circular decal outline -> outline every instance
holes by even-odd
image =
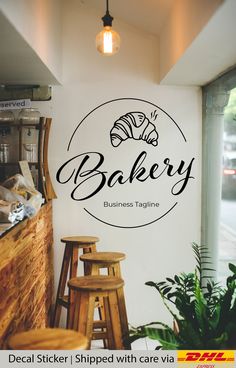
[[[182,130],[174,119],[163,109],[157,105],[149,101],[143,99],[137,98],[126,97],[124,98],[119,98],[110,100],[103,103],[91,110],[80,122],[75,129],[70,139],[67,147],[67,151],[69,151],[73,140],[75,135],[79,128],[86,119],[94,112],[100,108],[108,104],[119,101],[125,101],[129,100],[142,102],[150,105],[158,109],[164,113],[174,124],[178,130],[182,137],[185,143],[187,143],[187,140]],[[94,215],[94,214],[84,207],[84,211],[90,215],[92,217],[100,222],[113,227],[131,229],[144,227],[152,224],[156,222],[164,217],[168,214],[177,206],[178,202],[177,202],[162,215],[159,217],[147,223],[139,225],[127,226],[113,224],[101,219]]]
[[[107,225],[118,228],[124,228],[128,229],[139,228],[147,226],[152,224],[156,222],[164,217],[172,211],[178,203],[177,201],[169,210],[159,217],[147,223],[141,225],[127,226],[112,224],[101,219],[96,216],[89,211],[85,208],[84,209],[88,214],[97,220]]]

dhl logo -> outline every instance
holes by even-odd
[[[228,350],[226,351],[178,351],[178,362],[184,363],[199,362],[208,362],[221,363],[225,363],[229,362],[230,363],[234,362],[234,351]]]

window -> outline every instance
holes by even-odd
[[[230,272],[228,268],[228,262],[236,264],[236,87],[230,91],[228,103],[224,110],[224,129],[222,138],[223,142],[222,165],[222,191],[220,207],[220,218],[219,255],[218,280],[223,282]]]
[[[225,278],[228,274],[228,262],[236,263],[236,155],[236,69],[234,69],[203,88],[203,160],[202,164],[203,168],[202,187],[202,244],[204,244],[209,248],[212,258],[213,266],[217,271],[217,277],[219,281],[225,280]]]

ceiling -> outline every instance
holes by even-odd
[[[111,14],[115,19],[118,18],[142,30],[153,34],[158,35],[168,15],[175,0],[109,0],[109,10]],[[106,0],[79,0],[82,6],[98,9],[101,14],[101,18],[105,14],[106,4]]]
[[[27,43],[16,30],[12,24],[8,21],[4,15],[0,11],[1,46],[0,53],[0,84],[31,84],[33,82],[37,84],[46,85],[50,83],[53,84],[58,84],[57,80],[47,67],[38,56],[36,53]]]
[[[162,84],[181,85],[205,85],[215,79],[223,73],[228,70],[236,67],[236,49],[235,45],[236,25],[235,19],[236,9],[236,0],[226,0],[223,3],[210,19],[203,29],[192,42],[181,57],[163,78],[161,82]]]
[[[236,32],[235,14],[236,10],[236,0],[225,0],[204,27],[198,31],[180,57],[174,61],[166,72],[161,75],[160,83],[175,85],[204,85],[228,68],[233,66],[236,62],[235,36]],[[31,44],[17,30],[13,20],[0,11],[1,48],[0,53],[0,83],[17,84],[60,84],[60,78],[56,77],[48,64],[43,62],[44,58],[35,51]],[[169,29],[168,18],[177,0],[109,0],[111,16],[144,31],[157,35],[162,31],[162,37],[165,28]],[[70,0],[80,7],[94,12],[102,17],[105,13],[106,0]],[[174,37],[172,45],[168,38],[165,46],[169,45],[166,49],[173,53],[175,49],[173,45],[179,46]],[[201,0],[204,12],[206,12],[205,1],[213,1],[218,2],[222,0]],[[55,43],[51,41],[45,44],[53,49]],[[192,27],[191,19],[187,18],[191,27],[195,29],[195,23]],[[66,6],[70,6],[68,0],[63,0]],[[183,0],[184,5],[189,4],[190,0]],[[185,34],[189,35],[188,28],[184,27]],[[1,3],[10,4],[4,0],[0,0],[0,10]],[[60,0],[53,0],[55,7]],[[180,16],[179,25],[184,23]],[[48,33],[44,32],[48,41],[49,28]],[[22,20],[27,19],[23,12]],[[39,35],[43,35],[39,26]],[[43,2],[48,6],[49,0]],[[16,0],[12,0],[15,4],[19,5]],[[49,15],[55,15],[52,10]],[[19,8],[14,13],[18,14]],[[176,35],[175,31],[170,35]],[[59,38],[61,32],[57,32]]]

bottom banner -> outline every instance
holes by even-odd
[[[0,351],[1,367],[5,368],[28,367],[56,367],[81,367],[85,368],[90,367],[107,368],[111,367],[134,368],[142,368],[146,367],[151,368],[157,367],[176,368],[231,368],[235,367],[235,351],[194,351],[159,351],[111,351],[105,350],[75,351],[10,351]]]

